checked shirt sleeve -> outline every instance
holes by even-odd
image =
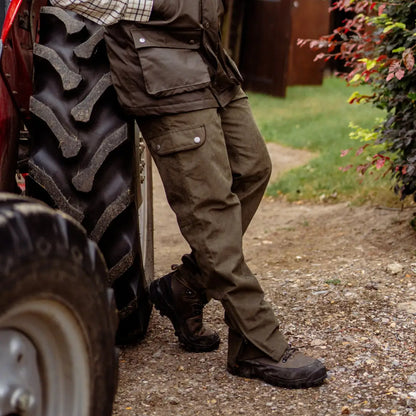
[[[140,22],[146,22],[149,20],[153,5],[153,0],[50,0],[51,4],[65,9],[73,11],[101,25],[110,25],[122,20],[126,20]]]

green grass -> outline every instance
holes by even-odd
[[[284,195],[289,201],[302,200],[320,201],[323,195],[334,201],[350,201],[357,203],[372,202],[393,205],[398,203],[398,199],[392,190],[392,183],[389,178],[374,179],[380,174],[367,175],[360,178],[354,169],[344,173],[338,169],[350,163],[357,163],[360,159],[353,157],[340,158],[341,150],[353,147],[358,148],[361,144],[349,138],[350,129],[348,125],[351,121],[363,128],[370,128],[375,125],[376,117],[382,117],[383,113],[369,104],[355,105],[348,104],[348,98],[358,87],[348,87],[343,80],[335,78],[326,78],[322,86],[297,86],[288,88],[286,98],[277,98],[261,94],[248,93],[254,115],[265,140],[296,148],[305,149],[315,152],[319,155],[304,166],[291,170],[269,186],[268,195]],[[360,87],[360,92],[370,91]]]

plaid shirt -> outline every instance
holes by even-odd
[[[51,4],[66,9],[71,10],[101,25],[110,25],[122,20],[126,20],[140,22],[146,22],[149,20],[153,5],[153,0],[50,0]]]

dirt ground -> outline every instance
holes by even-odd
[[[290,390],[272,387],[260,381],[232,377],[226,370],[227,335],[221,304],[212,301],[205,309],[205,321],[220,333],[222,342],[218,351],[199,354],[183,352],[179,347],[169,321],[154,312],[151,319],[148,336],[139,346],[123,349],[120,359],[120,381],[113,416],[137,416],[284,415],[300,416],[347,415],[416,415],[416,234],[409,224],[416,209],[394,210],[381,207],[355,207],[348,204],[292,204],[266,197],[245,237],[245,253],[247,262],[260,281],[281,323],[281,329],[287,338],[304,352],[323,360],[329,370],[329,378],[322,387],[305,390]],[[155,276],[164,275],[187,249],[165,200],[160,181],[155,177]],[[289,168],[306,162],[311,155],[272,145],[270,149],[276,175]]]

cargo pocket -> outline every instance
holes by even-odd
[[[146,29],[132,30],[132,35],[134,42],[141,64],[146,91],[150,95],[157,97],[165,97],[196,90],[204,88],[210,84],[210,77],[208,69],[199,52],[201,35],[201,30],[196,30],[181,32],[167,33]]]
[[[199,127],[191,127],[191,128],[178,131],[171,131],[165,134],[149,139],[148,142],[151,148],[152,152],[161,157],[198,148],[204,144],[206,139],[206,134],[204,125]]]

